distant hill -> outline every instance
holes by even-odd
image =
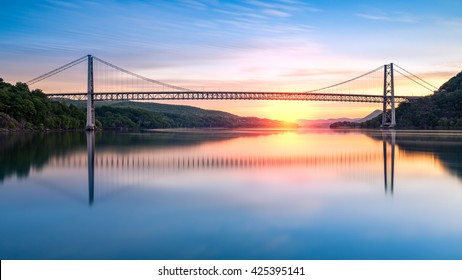
[[[121,108],[137,108],[159,113],[178,114],[194,114],[198,115],[219,116],[229,116],[239,117],[237,116],[226,112],[215,110],[210,110],[202,109],[197,107],[182,105],[175,105],[147,102],[121,101],[107,101],[103,102],[95,102],[95,107],[100,107],[107,106]],[[66,99],[53,99],[69,105],[71,104],[77,107],[82,108],[86,108],[86,101],[77,101]]]
[[[303,127],[308,128],[327,128],[333,123],[343,121],[355,122],[358,119],[343,118],[331,118],[329,119],[320,119],[312,120],[300,119],[296,120],[296,123]]]
[[[308,128],[329,128],[331,124],[336,123],[342,122],[343,123],[358,123],[370,120],[377,116],[381,114],[382,110],[376,110],[362,118],[334,118],[326,119],[308,120],[302,119],[296,120],[296,123],[303,127]]]
[[[356,120],[355,122],[360,123],[371,120],[372,119],[378,117],[376,116],[381,116],[382,112],[383,111],[378,109],[374,111],[368,115],[361,119]]]

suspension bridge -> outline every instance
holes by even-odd
[[[397,65],[392,63],[384,65],[351,79],[332,85],[312,90],[300,92],[248,91],[224,91],[194,90],[151,79],[132,72],[91,55],[87,55],[80,58],[26,82],[30,86],[48,79],[69,69],[86,62],[87,66],[86,83],[87,87],[85,92],[81,92],[69,90],[46,90],[46,95],[50,98],[60,98],[87,101],[87,130],[94,130],[95,124],[94,101],[128,100],[281,100],[304,101],[349,102],[376,103],[382,103],[382,128],[392,128],[396,125],[395,108],[396,104],[406,102],[413,102],[425,95],[435,92],[437,88],[417,76]],[[400,75],[401,80],[407,81],[419,88],[419,95],[395,95],[396,75]]]

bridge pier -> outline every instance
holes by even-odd
[[[95,122],[94,101],[94,90],[93,69],[93,59],[92,55],[87,55],[88,63],[88,73],[87,94],[87,117],[86,130],[94,130],[95,128]]]
[[[393,128],[396,124],[395,107],[394,86],[393,63],[388,64],[384,66],[384,81],[383,104],[382,121],[381,128]]]

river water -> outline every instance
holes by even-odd
[[[0,259],[462,259],[462,132],[283,130],[174,130],[137,133],[81,132],[0,134]]]

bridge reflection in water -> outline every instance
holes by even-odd
[[[86,133],[87,145],[87,157],[88,175],[89,197],[89,204],[92,205],[94,201],[94,175],[95,153],[95,138],[94,131],[89,131]]]
[[[358,166],[362,164],[371,164],[383,161],[384,189],[386,194],[393,195],[394,187],[395,144],[396,132],[392,130],[383,130],[381,134],[383,145],[383,151],[360,153],[356,152],[336,153],[320,155],[312,154],[286,156],[288,155],[215,155],[211,154],[207,155],[175,154],[176,155],[149,153],[127,153],[101,152],[95,153],[95,131],[90,131],[86,133],[87,149],[86,159],[81,153],[76,153],[62,157],[55,157],[48,163],[52,167],[68,167],[73,168],[86,166],[88,170],[88,201],[91,206],[95,200],[95,168],[121,174],[137,170],[141,172],[157,173],[176,172],[204,169],[240,169],[279,168],[300,166],[301,167],[329,167],[334,172],[336,166]],[[111,192],[115,190],[102,190],[101,194]],[[364,174],[359,168],[357,172]]]
[[[394,186],[394,173],[395,153],[396,131],[392,130],[388,130],[386,131],[382,131],[383,145],[383,152],[384,174],[384,181],[385,193],[388,193],[389,190],[393,196]],[[386,152],[390,148],[390,154]]]

